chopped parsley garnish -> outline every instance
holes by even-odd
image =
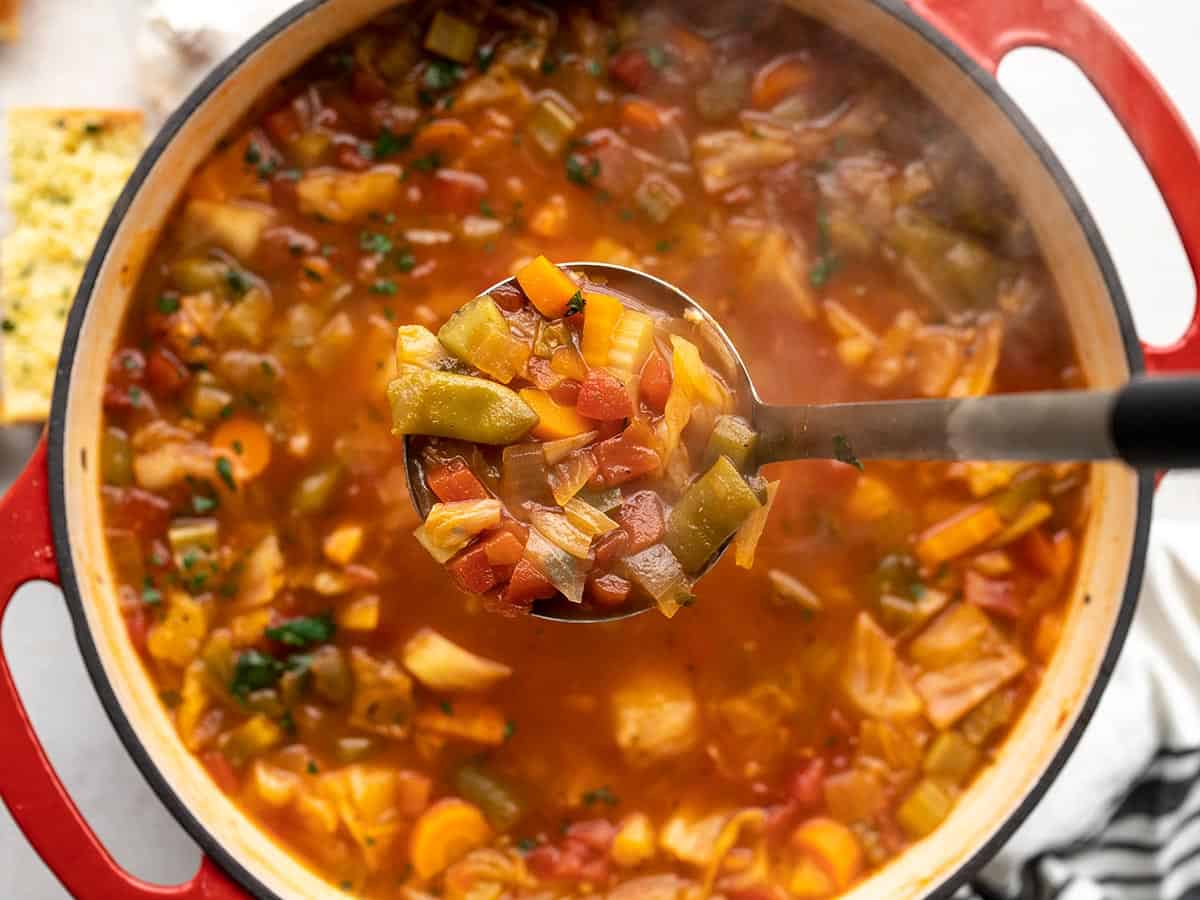
[[[646,57],[650,64],[656,69],[661,71],[669,65],[670,61],[667,52],[661,47],[653,46],[647,48],[645,52]]]
[[[586,305],[586,300],[583,296],[581,290],[577,290],[568,301],[565,311],[565,316],[568,317],[583,312]]]
[[[257,166],[262,160],[262,156],[258,146],[252,142],[247,144],[243,159],[246,164],[252,166]]]
[[[497,218],[494,210],[490,203],[486,199],[480,200],[479,209],[481,215],[487,218]]]
[[[377,279],[370,287],[371,293],[375,294],[392,296],[396,294],[398,289],[396,285],[393,281],[386,279]]]
[[[476,53],[476,66],[480,73],[485,73],[489,69],[495,57],[495,48],[491,46],[484,46],[479,48]]]
[[[598,159],[587,160],[577,154],[570,154],[566,159],[565,167],[567,179],[581,186],[588,186],[599,176],[601,169],[600,163]]]
[[[153,580],[149,576],[145,576],[141,595],[143,603],[150,605],[156,605],[160,603],[162,599],[161,591],[158,590]]]
[[[588,73],[594,77],[600,77],[603,73],[603,67],[597,60],[590,60],[586,66]]]
[[[15,332],[17,327],[15,322],[10,319],[6,318],[0,321],[0,331],[7,333],[11,333]]]
[[[504,741],[506,742],[512,738],[516,732],[517,728],[516,722],[510,719],[506,721],[503,736]]]
[[[371,155],[376,160],[382,160],[408,149],[412,142],[412,134],[396,134],[386,127],[384,127],[375,141],[371,149]]]
[[[399,250],[393,256],[393,261],[397,269],[403,273],[409,273],[416,267],[416,258],[410,251],[404,250]]]
[[[280,661],[255,649],[241,651],[236,661],[229,692],[243,699],[253,691],[271,687],[276,683],[283,673],[284,667]]]
[[[860,460],[857,458],[849,441],[844,435],[837,434],[833,436],[833,442],[834,458],[841,462],[851,465],[858,469],[859,471],[863,471],[863,466]]]
[[[128,390],[128,396],[130,403],[134,406],[140,406],[142,398],[142,393],[141,389],[135,386],[131,386]]]
[[[540,70],[543,75],[551,75],[556,71],[559,65],[559,61],[557,59],[545,58],[541,64]]]
[[[668,238],[657,240],[655,247],[656,252],[660,254],[670,252],[674,245],[674,241]]]
[[[362,250],[372,253],[383,255],[390,253],[393,248],[392,240],[385,234],[377,232],[363,231],[360,235],[360,246]]]
[[[454,710],[451,702],[447,700],[442,700],[439,704],[440,709],[446,716],[454,716]]]
[[[599,804],[604,804],[610,806],[614,806],[619,803],[619,799],[610,787],[606,785],[586,792],[582,796],[583,803],[588,806],[593,806]]]
[[[232,442],[231,446],[234,451],[236,455],[243,455],[244,449],[242,442],[236,439]]]
[[[100,122],[87,122],[84,126],[84,132],[88,135],[96,135],[102,132],[104,128],[104,124]]]
[[[159,296],[157,303],[157,307],[160,313],[164,315],[170,315],[179,310],[180,306],[179,298],[168,295]]]
[[[818,238],[817,242],[818,256],[809,268],[809,283],[815,288],[821,288],[826,284],[839,267],[840,261],[833,251],[827,212],[823,211],[818,212],[817,221]]]
[[[310,774],[316,774],[319,772],[319,768],[315,762],[310,760],[306,766],[306,771]]]
[[[463,75],[463,69],[459,64],[442,60],[433,60],[427,66],[422,77],[422,83],[425,88],[432,91],[446,90],[456,85]]]
[[[233,474],[232,464],[228,457],[222,456],[217,459],[215,465],[216,471],[218,475],[230,491],[237,491],[237,484]]]
[[[518,850],[522,853],[529,853],[538,846],[537,839],[526,837],[518,840],[515,845]]]
[[[198,515],[204,515],[216,509],[218,505],[218,500],[214,497],[198,494],[196,494],[191,497],[193,511]]]
[[[241,296],[248,292],[251,286],[250,280],[247,277],[240,269],[232,268],[226,272],[225,277],[226,282],[232,292],[236,295]]]
[[[234,404],[231,402],[222,407],[218,414],[221,419],[228,419],[233,415],[234,409]]]
[[[425,172],[430,172],[435,171],[440,168],[442,163],[440,153],[435,150],[424,156],[413,160],[411,164],[415,170]]]
[[[292,647],[303,648],[327,641],[334,635],[336,628],[330,615],[326,613],[316,617],[301,617],[289,620],[276,627],[266,629],[265,634],[268,638]]]

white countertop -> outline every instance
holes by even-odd
[[[116,858],[137,876],[162,883],[182,882],[196,870],[199,852],[149,790],[117,739],[86,675],[59,592],[41,584],[25,587],[10,608],[0,635],[32,718],[70,793]],[[1188,317],[1195,289],[1176,236],[1145,171],[1109,113],[1071,64],[1045,51],[1024,50],[1006,61],[1000,77],[1051,143],[1078,184],[1112,251],[1143,336],[1163,342],[1179,332]],[[15,105],[137,105],[132,47],[140,0],[28,0],[23,39],[14,46],[0,45],[0,110]],[[1200,80],[1195,77],[1196,51],[1200,44],[1200,3],[1171,0],[1092,0],[1093,4],[1141,54],[1185,114],[1195,131],[1200,134]],[[0,805],[0,897],[13,900],[58,900],[67,894],[26,843],[5,809]],[[1200,477],[1170,475],[1159,492],[1155,517],[1195,520],[1200,511]],[[0,432],[0,489],[14,476],[16,459],[37,438],[33,432]]]

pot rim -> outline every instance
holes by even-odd
[[[65,491],[66,413],[71,373],[83,324],[100,272],[118,230],[151,170],[194,112],[249,59],[268,43],[318,8],[337,0],[302,0],[264,26],[210,72],[168,118],[148,146],[113,207],[93,249],[67,319],[47,428],[50,508],[54,543],[60,569],[60,583],[86,669],[103,707],[127,752],[155,794],[198,846],[251,895],[262,900],[280,900],[212,832],[205,828],[167,782],[123,709],[101,661],[98,646],[88,623],[70,544]],[[1144,372],[1143,354],[1125,294],[1107,247],[1078,189],[1045,140],[997,80],[951,38],[908,6],[905,0],[861,0],[890,15],[955,64],[1002,111],[1056,183],[1079,224],[1104,281],[1132,375]],[[1071,728],[1063,735],[1043,774],[1032,784],[1016,808],[975,851],[961,861],[925,898],[929,900],[948,898],[984,864],[991,859],[1042,798],[1075,749],[1112,675],[1132,621],[1144,573],[1155,482],[1153,472],[1137,473],[1137,510],[1125,589],[1100,666]]]

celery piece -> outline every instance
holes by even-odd
[[[298,515],[317,515],[328,505],[341,481],[342,471],[340,464],[334,463],[322,467],[301,479],[293,491],[290,503],[292,513]]]
[[[101,469],[103,482],[108,485],[125,486],[133,483],[133,456],[128,435],[122,430],[114,426],[109,426],[104,431],[101,444]]]
[[[624,309],[613,330],[608,357],[608,366],[628,376],[639,372],[654,347],[654,323],[650,316],[636,310]]]
[[[477,762],[468,762],[461,767],[454,776],[454,786],[460,796],[478,807],[496,831],[505,832],[512,828],[524,815],[523,803],[511,786]]]
[[[509,388],[482,378],[403,366],[387,389],[393,417],[393,435],[418,434],[453,438],[482,444],[505,445],[521,439],[538,421],[537,415]]]
[[[668,521],[665,542],[687,572],[697,572],[707,561],[753,512],[761,506],[759,500],[728,457],[720,456],[708,471],[690,486],[673,510]]]
[[[938,735],[932,743],[924,758],[923,767],[925,773],[930,776],[943,777],[960,784],[974,770],[979,758],[979,750],[957,731],[947,731]]]
[[[899,806],[896,813],[896,820],[911,838],[919,838],[928,835],[945,819],[953,806],[955,798],[953,791],[936,779],[926,778],[918,783]]]
[[[490,296],[480,295],[457,310],[441,328],[437,336],[442,345],[455,356],[502,383],[508,383],[523,367],[530,353],[525,344],[512,337],[508,324],[499,307]]]
[[[716,420],[706,448],[704,465],[709,466],[719,458],[723,456],[727,457],[739,471],[745,472],[749,469],[757,439],[757,434],[742,418],[730,415],[721,415]]]
[[[216,551],[218,544],[219,524],[215,518],[181,518],[172,520],[168,528],[168,543],[179,566],[189,569],[193,567],[196,560]]]
[[[558,156],[563,153],[578,124],[577,118],[554,97],[546,96],[537,104],[526,123],[526,128],[535,143],[549,156]]]

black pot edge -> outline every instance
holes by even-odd
[[[264,27],[217,67],[199,84],[167,121],[146,150],[117,201],[94,247],[68,318],[58,366],[49,423],[49,489],[55,548],[60,569],[60,580],[83,659],[100,700],[121,741],[153,791],[202,850],[247,891],[260,900],[282,900],[253,875],[223,844],[196,819],[159,771],[121,707],[103,667],[95,640],[89,629],[70,550],[65,497],[65,433],[69,380],[79,336],[100,268],[120,224],[147,175],[191,114],[234,72],[261,47],[328,0],[303,0]],[[980,848],[926,895],[927,900],[946,900],[992,857],[1032,811],[1063,768],[1091,718],[1116,665],[1134,615],[1145,566],[1155,483],[1153,472],[1138,474],[1137,517],[1124,595],[1100,669],[1075,720],[1046,769],[1015,810]],[[866,0],[888,13],[944,54],[983,90],[1008,117],[1060,187],[1083,230],[1102,273],[1117,318],[1131,373],[1144,372],[1143,354],[1122,285],[1102,237],[1075,184],[1029,120],[992,76],[949,38],[899,0]]]

